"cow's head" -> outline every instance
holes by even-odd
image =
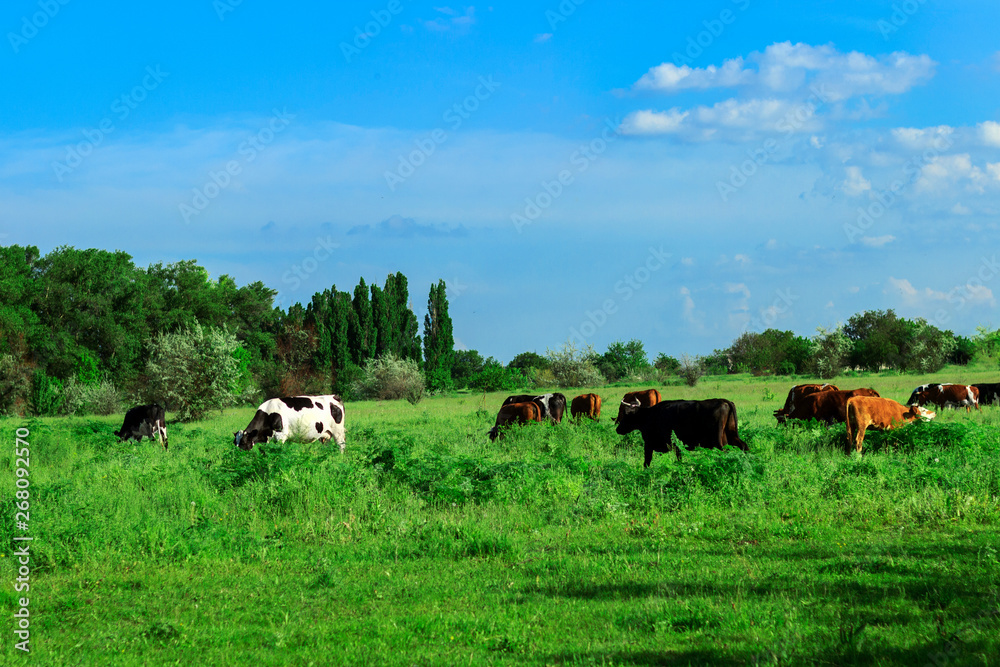
[[[618,415],[613,421],[618,424],[624,415],[635,414],[641,406],[641,401],[637,398],[634,397],[628,400],[623,399],[620,405]]]
[[[912,406],[911,409],[912,413],[916,419],[919,419],[923,421],[929,421],[935,418],[936,414],[935,412],[918,406]]]
[[[921,406],[929,402],[930,396],[930,392],[926,390],[920,391],[915,391],[911,397],[908,405],[915,406]]]
[[[244,431],[242,430],[234,433],[234,443],[239,449],[247,451],[252,449],[255,443],[259,442],[257,429],[253,429],[249,431]]]
[[[623,435],[630,433],[638,428],[638,415],[639,405],[637,400],[634,404],[623,404],[618,416],[615,420],[616,424],[616,433]]]

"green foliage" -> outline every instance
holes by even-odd
[[[595,364],[596,368],[610,383],[639,374],[649,368],[649,363],[641,341],[633,339],[626,343],[616,341],[610,344],[606,352],[598,358]]]
[[[33,377],[30,407],[33,414],[41,416],[53,416],[61,414],[65,400],[62,382],[56,378],[50,377],[41,370],[36,370]]]
[[[544,371],[551,367],[551,361],[547,358],[532,351],[528,351],[517,354],[509,363],[507,367],[518,369],[536,369]]]
[[[550,367],[557,385],[561,387],[573,387],[596,386],[604,384],[606,380],[596,367],[593,361],[597,356],[592,346],[588,345],[585,349],[578,349],[573,341],[568,341],[556,350],[547,350],[546,354],[550,362]]]
[[[365,365],[362,377],[356,381],[352,389],[354,395],[363,399],[396,400],[405,398],[412,404],[419,402],[423,396],[425,389],[424,377],[417,363],[411,359],[401,359],[390,353],[380,358],[371,360]]]
[[[234,397],[232,389],[239,379],[238,363],[234,354],[239,345],[234,335],[225,330],[197,325],[173,334],[162,334],[152,341],[150,359],[147,365],[150,387],[147,400],[161,402],[181,421],[201,419],[211,410],[220,410],[233,402]]]
[[[490,357],[484,364],[481,370],[470,379],[468,386],[473,389],[485,392],[504,391],[509,392],[528,389],[534,386],[530,370],[502,366],[498,361]]]
[[[452,379],[455,387],[462,388],[468,386],[470,380],[478,373],[483,370],[485,361],[479,352],[475,350],[456,350],[454,353],[454,359],[452,369]]]
[[[844,367],[848,360],[851,353],[851,341],[840,328],[828,330],[820,326],[813,340],[815,345],[815,351],[812,358],[812,371],[822,379],[828,379],[837,375]]]
[[[680,362],[675,358],[664,353],[660,353],[654,362],[654,367],[663,373],[669,375],[676,375],[680,368]]]
[[[452,321],[448,312],[448,305],[445,281],[441,280],[430,288],[427,307],[428,311],[424,320],[424,350],[425,370],[429,387],[433,391],[449,389],[453,387],[451,370],[454,362],[454,342]]]
[[[26,365],[11,354],[0,354],[0,414],[11,414],[21,402],[26,400],[32,386],[31,374]]]
[[[100,381],[100,375],[97,357],[89,350],[83,348],[77,361],[75,371],[75,377],[78,382],[83,385],[93,385]]]
[[[948,357],[947,363],[959,365],[966,365],[971,361],[977,350],[977,346],[973,340],[963,336],[954,336],[955,347]]]
[[[681,356],[677,373],[682,378],[689,387],[695,387],[698,381],[706,372],[704,359],[699,357],[692,357],[686,354]]]

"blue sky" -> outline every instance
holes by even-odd
[[[74,0],[13,0],[0,11],[0,242],[37,245],[44,253],[60,245],[124,250],[140,265],[195,258],[213,274],[273,286],[283,307],[332,285],[351,290],[360,277],[382,284],[391,271],[407,274],[417,316],[422,319],[429,284],[446,279],[458,344],[507,361],[521,351],[555,349],[569,338],[602,351],[613,341],[640,338],[649,354],[706,354],[748,331],[776,327],[809,336],[866,309],[886,309],[970,336],[977,325],[998,326],[1000,173],[1000,7],[993,2],[775,2],[731,0],[697,3],[512,2],[497,6],[408,2],[300,3],[289,9],[247,0],[201,0],[166,9],[115,1],[95,6]]]

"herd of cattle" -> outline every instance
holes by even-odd
[[[1000,401],[1000,383],[971,385],[953,384],[926,384],[915,388],[906,405],[881,397],[874,389],[841,390],[833,384],[804,384],[791,387],[783,407],[773,413],[780,425],[791,419],[846,423],[848,448],[852,445],[860,454],[866,429],[889,430],[915,421],[933,419],[936,414],[922,406],[979,408],[980,400],[989,403]],[[653,452],[674,452],[679,461],[682,453],[673,440],[674,436],[687,447],[722,448],[728,444],[747,452],[747,444],[739,437],[736,405],[727,399],[683,400],[663,400],[656,389],[625,393],[614,420],[617,433],[623,435],[639,430],[645,447],[644,467],[650,465]],[[260,405],[247,427],[234,433],[234,445],[243,450],[251,450],[255,444],[272,441],[283,442],[292,436],[308,441],[335,441],[343,452],[345,445],[345,411],[343,401],[337,395],[275,397]],[[509,396],[500,407],[494,427],[489,431],[490,442],[500,438],[508,428],[530,422],[562,422],[568,401],[562,393],[554,393]],[[121,440],[149,438],[159,441],[166,451],[168,447],[164,408],[156,404],[133,407],[125,414],[123,426],[115,434]],[[601,396],[590,393],[575,397],[570,404],[571,418],[600,420]]]

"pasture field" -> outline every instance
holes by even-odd
[[[741,434],[751,451],[689,451],[680,462],[659,454],[644,471],[639,435],[617,436],[611,420],[626,386],[564,391],[568,398],[593,390],[605,401],[600,423],[524,426],[494,444],[486,439],[503,394],[430,397],[419,403],[347,403],[347,448],[295,443],[236,451],[231,434],[248,423],[254,408],[233,409],[204,422],[168,425],[170,452],[151,442],[118,444],[112,434],[122,417],[2,420],[0,551],[2,664],[87,665],[761,665],[1000,665],[1000,407],[984,407],[980,412],[938,411],[938,419],[884,434],[869,431],[863,456],[844,454],[845,427],[776,426],[772,414],[799,378],[705,377],[697,387],[660,387],[664,398],[729,398],[737,404]],[[14,442],[16,427],[30,429],[31,593],[15,593]],[[882,375],[834,378],[840,388],[870,387],[903,402],[914,386],[928,381],[997,382],[996,369],[950,368],[934,376]],[[12,616],[22,595],[30,598],[31,655],[16,650]]]

